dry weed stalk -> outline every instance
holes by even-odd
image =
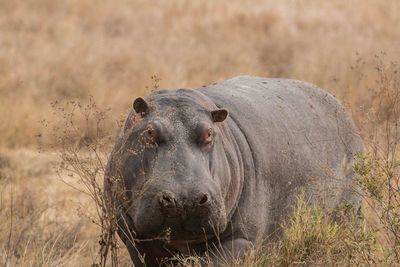
[[[117,228],[117,214],[116,209],[106,197],[103,192],[103,179],[105,171],[105,163],[107,149],[109,146],[112,134],[103,133],[102,124],[107,118],[107,110],[102,112],[90,98],[89,104],[83,105],[78,102],[70,101],[63,105],[57,102],[52,103],[54,110],[62,119],[62,132],[57,125],[53,130],[54,147],[58,154],[61,160],[58,171],[61,178],[63,173],[67,173],[68,177],[72,178],[72,181],[66,179],[62,180],[69,185],[89,196],[93,201],[95,205],[95,213],[91,215],[89,211],[84,214],[90,218],[92,222],[99,226],[100,233],[99,240],[99,255],[98,262],[93,264],[93,266],[106,266],[110,260],[111,266],[118,266],[118,242],[116,234]],[[82,186],[78,186],[73,183],[77,181]]]
[[[61,161],[58,167],[59,176],[64,178],[66,173],[68,178],[62,180],[68,185],[90,197],[95,205],[95,213],[91,214],[89,210],[83,213],[100,228],[99,243],[100,244],[98,262],[92,266],[105,266],[109,264],[113,266],[118,266],[120,261],[118,257],[118,240],[117,233],[124,235],[129,243],[135,248],[135,242],[144,242],[156,240],[161,240],[168,242],[170,233],[168,229],[158,236],[148,240],[138,240],[130,230],[123,214],[129,204],[121,177],[106,175],[106,162],[111,146],[114,142],[115,132],[106,132],[103,123],[110,125],[108,114],[110,110],[101,110],[90,97],[88,103],[84,105],[77,101],[68,101],[64,103],[55,102],[51,103],[56,117],[61,119],[51,130],[52,149],[56,151]],[[128,153],[139,154],[144,148],[141,144],[148,146],[154,145],[138,142]],[[151,76],[153,90],[158,89],[160,79],[155,75]],[[116,129],[122,129],[121,120],[116,123]],[[106,177],[109,187],[103,185],[104,177]],[[52,123],[42,122],[47,126]],[[123,159],[124,155],[116,158]],[[144,140],[148,138],[141,136]]]

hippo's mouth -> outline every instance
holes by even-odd
[[[187,222],[181,222],[180,224],[171,226],[164,225],[164,229],[167,229],[169,236],[169,242],[173,242],[179,244],[192,244],[204,242],[214,237],[225,230],[224,225],[219,222],[212,225],[208,223],[191,225],[193,224],[187,224]]]
[[[193,239],[170,239],[168,242],[168,246],[174,249],[178,249],[178,250],[183,252],[189,248],[189,246],[192,247],[202,246],[205,244],[211,243],[210,240],[212,240],[216,237],[213,235],[208,235],[206,236],[201,237],[203,238]]]
[[[141,241],[145,241],[156,240],[163,241],[174,246],[178,246],[190,244],[194,244],[203,243],[215,237],[215,234],[208,233],[204,231],[200,232],[201,231],[191,231],[180,229],[181,230],[172,229],[168,226],[165,230],[157,233],[149,234],[151,233],[143,234],[137,234],[136,238]]]
[[[200,239],[172,239],[172,237],[169,241],[169,244],[173,245],[177,245],[177,246],[181,245],[192,244],[196,244],[203,243],[208,240],[212,239],[215,236],[213,235],[207,235]]]
[[[184,244],[190,243],[190,244],[194,243],[198,243],[206,241],[216,235],[204,232],[198,233],[200,232],[182,231],[178,233],[172,231],[169,237],[169,242],[180,243],[186,243]]]

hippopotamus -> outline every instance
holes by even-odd
[[[222,82],[195,89],[171,89],[154,91],[148,97],[137,97],[109,157],[105,178],[105,192],[110,202],[116,204],[119,236],[126,246],[135,266],[158,266],[166,263],[168,258],[191,255],[207,256],[210,264],[218,265],[225,264],[244,257],[248,249],[268,241],[276,233],[294,205],[299,191],[303,192],[309,205],[320,205],[329,210],[344,204],[360,206],[360,199],[353,181],[355,176],[353,166],[355,155],[363,151],[363,144],[355,124],[340,104],[332,95],[306,82],[288,79],[266,78],[250,76],[239,76]]]

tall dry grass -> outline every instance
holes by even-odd
[[[54,179],[47,165],[55,161],[55,157],[38,158],[36,154],[29,151],[14,152],[10,151],[1,151],[0,155],[2,163],[0,167],[0,260],[0,266],[68,266],[84,264],[90,264],[91,251],[95,245],[90,240],[84,233],[88,231],[93,231],[88,223],[80,217],[76,210],[71,208],[72,200],[82,200],[81,196],[72,192],[68,194],[64,187],[52,185]],[[19,161],[25,161],[22,166]]]

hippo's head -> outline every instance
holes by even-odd
[[[137,238],[154,238],[169,228],[171,241],[197,242],[223,232],[226,228],[228,219],[237,201],[241,185],[236,176],[237,168],[233,163],[238,161],[234,152],[235,148],[226,125],[227,110],[219,108],[204,95],[195,90],[179,89],[181,90],[155,92],[146,99],[138,98],[133,102],[133,110],[129,115],[114,151],[114,155],[119,155],[119,164],[114,164],[114,169],[122,178],[128,203],[126,210],[132,220]]]

